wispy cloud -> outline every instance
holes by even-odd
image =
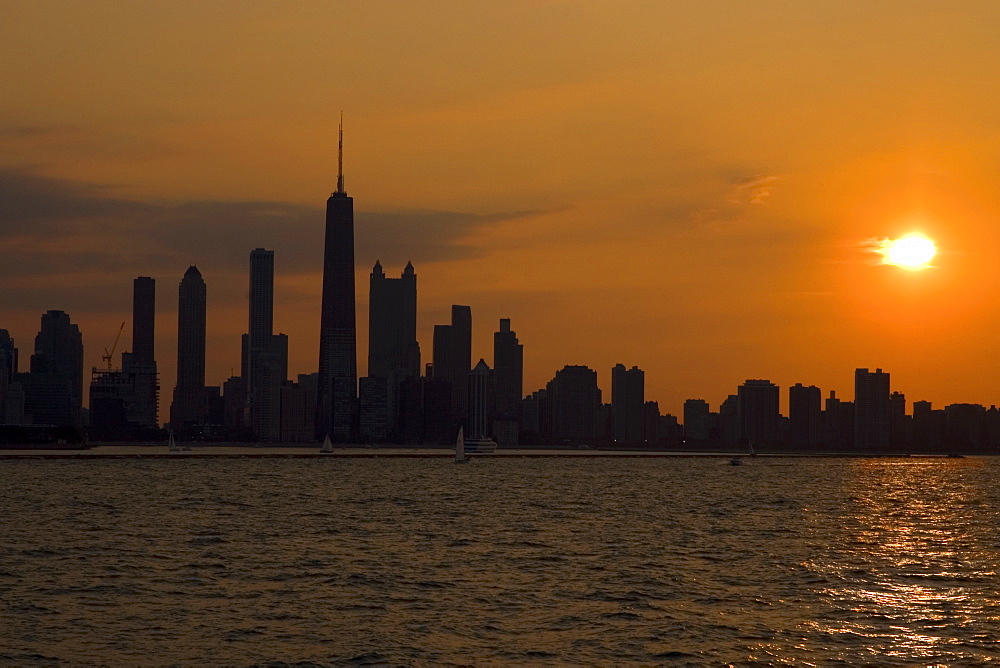
[[[735,205],[761,205],[771,196],[774,184],[780,179],[776,176],[756,175],[743,178],[734,183],[727,198],[728,202]]]

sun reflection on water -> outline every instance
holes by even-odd
[[[848,480],[850,505],[845,514],[839,551],[828,552],[825,559],[811,562],[806,566],[823,575],[829,583],[819,591],[834,611],[827,617],[803,623],[813,630],[849,642],[850,638],[864,638],[874,657],[905,657],[910,660],[955,659],[956,641],[945,629],[985,624],[984,631],[1000,620],[1000,605],[996,591],[981,591],[983,579],[997,574],[997,552],[981,548],[992,543],[975,517],[979,491],[950,469],[947,485],[940,484],[944,467],[976,465],[967,460],[957,464],[941,462],[925,463],[858,460],[859,475]],[[994,602],[989,611],[982,608],[983,597]]]

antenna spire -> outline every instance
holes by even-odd
[[[341,112],[339,131],[338,165],[337,194],[346,194],[344,186],[343,163],[343,112]]]

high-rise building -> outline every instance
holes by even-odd
[[[383,377],[375,377],[367,376],[360,379],[359,384],[359,427],[361,440],[366,443],[381,443],[386,441],[389,433],[387,408],[388,404],[387,393],[387,379]]]
[[[341,121],[339,140],[337,190],[327,199],[319,360],[319,381],[316,424],[317,436],[321,441],[328,434],[333,441],[348,442],[355,433],[354,418],[357,390],[353,199],[345,193],[343,170],[343,126]]]
[[[871,372],[866,368],[858,368],[855,373],[854,430],[854,447],[859,450],[868,451],[884,449],[890,445],[890,375],[880,369]]]
[[[820,388],[813,386],[805,386],[798,383],[789,388],[789,437],[792,445],[796,447],[805,448],[815,445],[818,441],[820,434],[822,415],[822,401]]]
[[[131,388],[126,405],[126,421],[144,429],[153,430],[158,428],[159,388],[158,368],[155,358],[155,280],[150,277],[138,277],[133,280],[132,341],[132,352],[122,354],[122,372],[126,386]]]
[[[496,403],[493,431],[493,438],[501,445],[517,445],[520,429],[519,410],[523,394],[523,345],[519,343],[516,333],[511,330],[510,319],[504,317],[500,322],[499,331],[494,333],[494,380]]]
[[[495,397],[494,374],[482,357],[475,367],[469,372],[468,385],[468,414],[466,420],[467,428],[465,432],[466,437],[479,439],[490,437],[493,420],[493,413],[495,406]]]
[[[280,441],[281,397],[281,388],[287,378],[287,337],[282,334],[275,336],[273,332],[273,305],[274,251],[257,248],[250,253],[249,323],[245,346],[246,356],[247,411],[249,416],[249,425],[256,439],[266,442]]]
[[[207,416],[205,381],[205,357],[207,288],[199,270],[193,264],[186,272],[179,286],[177,375],[170,415],[171,427],[176,430],[204,423]]]
[[[663,435],[660,429],[660,420],[661,416],[658,403],[654,401],[646,401],[644,405],[644,411],[645,427],[644,432],[646,442],[651,445],[658,445]]]
[[[630,369],[619,363],[612,370],[612,412],[614,441],[620,444],[638,444],[645,440],[644,425],[644,372],[635,365]]]
[[[723,444],[730,445],[735,445],[739,442],[740,436],[739,407],[739,399],[738,395],[729,395],[720,405],[718,416],[719,430],[719,439]]]
[[[388,278],[377,260],[370,275],[368,377],[385,379],[386,406],[385,411],[389,433],[396,432],[399,414],[398,401],[400,384],[406,379],[420,377],[420,351],[416,336],[417,302],[417,279],[412,263],[408,262],[399,278]]]
[[[778,433],[780,421],[779,404],[779,387],[768,380],[751,380],[739,386],[737,395],[740,424],[740,438],[748,442],[749,448],[774,443],[778,440]]]
[[[601,392],[597,384],[597,373],[584,365],[567,365],[555,374],[554,379],[547,384],[546,391],[552,423],[552,439],[580,442],[592,441],[597,435],[598,412],[602,405]]]
[[[20,384],[15,380],[18,372],[18,352],[13,339],[6,329],[0,329],[0,424],[20,424],[23,420],[23,398],[20,388]]]
[[[697,442],[709,441],[711,435],[711,411],[708,402],[702,399],[689,399],[684,401],[683,410],[684,441]]]
[[[157,367],[154,357],[155,302],[155,281],[148,277],[139,277],[133,280],[133,352],[122,352],[122,367],[117,369],[111,368],[111,358],[107,358],[108,368],[93,367],[90,388],[90,438],[94,440],[152,440],[158,438],[158,405],[159,391]]]
[[[464,423],[467,414],[468,392],[468,375],[471,368],[471,348],[472,326],[471,307],[462,305],[453,305],[451,311],[451,325],[435,325],[433,343],[433,379],[450,383],[451,391],[450,411],[453,431],[457,431],[457,426]]]
[[[155,281],[152,277],[139,277],[133,279],[132,348],[133,361],[138,364],[144,364],[155,363]]]
[[[43,424],[78,427],[82,426],[83,368],[83,350],[82,337],[78,326],[72,323],[68,314],[58,310],[51,310],[41,316],[41,328],[35,340],[35,351],[30,360],[30,373],[17,375],[24,389],[25,413],[31,417],[34,424]]]

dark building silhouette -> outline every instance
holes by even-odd
[[[933,410],[932,403],[928,401],[913,401],[913,420],[914,443],[918,448],[926,450],[943,448],[946,441],[946,421],[945,410]]]
[[[456,429],[452,407],[453,394],[451,382],[432,377],[423,379],[423,435],[422,440],[427,443],[435,443],[439,444],[454,443],[456,435]]]
[[[343,170],[343,134],[341,121],[338,160],[338,175],[337,190],[327,199],[319,360],[319,382],[316,420],[317,436],[321,441],[327,434],[335,442],[348,442],[355,433],[354,412],[357,396],[356,324],[355,301],[353,200],[345,192]]]
[[[756,447],[777,442],[780,416],[779,407],[779,387],[767,380],[748,380],[738,387],[738,407],[740,423],[740,437],[751,447]]]
[[[823,415],[820,442],[825,445],[838,449],[844,449],[852,446],[854,435],[854,402],[845,402],[836,397],[836,392],[831,390],[829,396],[826,400]]]
[[[890,408],[889,404],[890,388],[890,375],[880,369],[870,373],[867,368],[858,368],[855,373],[854,430],[854,448],[865,451],[886,449],[890,443]]]
[[[89,435],[92,440],[154,440],[159,438],[158,425],[159,384],[157,366],[153,356],[155,320],[155,282],[150,277],[139,277],[133,281],[133,352],[122,352],[122,364],[120,368],[112,368],[110,356],[107,368],[93,367],[90,388],[90,424]]]
[[[0,424],[20,424],[24,421],[23,416],[23,394],[20,384],[15,380],[18,372],[18,352],[13,339],[7,329],[0,329]]]
[[[26,422],[29,415],[32,423],[76,427],[82,427],[83,368],[83,350],[82,337],[78,326],[72,323],[67,313],[57,310],[51,310],[42,315],[40,330],[35,340],[35,351],[30,360],[30,373],[19,373],[16,377],[24,391],[24,410]]]
[[[139,277],[133,280],[132,338],[132,354],[133,362],[137,364],[155,364],[155,281],[152,277]]]
[[[171,426],[175,431],[207,422],[207,412],[205,381],[205,353],[207,288],[200,272],[195,266],[190,266],[179,285],[177,377],[170,416]]]
[[[701,442],[708,441],[711,436],[711,411],[708,402],[702,399],[689,399],[684,402],[683,413],[684,441]]]
[[[593,441],[598,434],[597,424],[599,411],[602,405],[601,392],[597,384],[597,372],[587,367],[580,365],[567,365],[555,374],[554,378],[547,384],[546,394],[551,412],[552,438],[558,441],[581,442]]]
[[[549,404],[547,390],[542,389],[536,391],[522,399],[520,409],[521,421],[521,441],[528,443],[546,443],[550,441],[552,436],[552,417],[551,408]]]
[[[420,377],[420,349],[416,338],[417,316],[417,278],[412,264],[408,262],[399,278],[387,278],[381,265],[377,260],[370,275],[368,376],[384,380],[386,406],[384,410],[388,433],[397,432],[399,387],[404,379]]]
[[[799,383],[789,387],[789,439],[792,446],[799,448],[807,448],[816,445],[819,441],[822,424],[822,400],[820,388],[813,386],[806,386]]]
[[[492,436],[491,432],[496,401],[495,394],[494,373],[485,362],[482,357],[475,367],[469,372],[468,381],[468,410],[465,435],[470,438],[488,438]]]
[[[519,343],[516,333],[511,330],[510,318],[500,319],[499,331],[494,333],[494,380],[496,403],[494,417],[493,438],[500,445],[517,445],[520,431],[520,405],[523,393],[523,345]]]
[[[467,413],[468,393],[468,375],[471,368],[471,353],[472,321],[470,306],[452,305],[451,325],[435,325],[433,344],[433,380],[448,382],[451,388],[450,409],[452,425],[452,431],[457,431],[458,424],[463,424]]]
[[[731,446],[739,444],[740,436],[739,401],[738,395],[729,395],[720,405],[718,416],[719,430],[719,439],[723,444]]]
[[[228,439],[240,441],[253,439],[253,435],[247,428],[246,420],[247,414],[247,399],[246,378],[242,376],[231,376],[222,384],[223,418],[223,427]]]
[[[287,378],[287,335],[273,335],[274,251],[257,248],[250,253],[249,324],[245,343],[246,361],[247,412],[249,416],[249,425],[256,439],[266,442],[280,441],[281,389]]]
[[[906,399],[904,394],[899,392],[891,392],[889,399],[890,423],[890,444],[895,448],[904,448],[912,444],[913,440],[912,417],[906,414]]]
[[[630,369],[619,363],[612,368],[612,400],[613,440],[620,444],[637,444],[645,441],[644,398],[644,372],[635,365]]]
[[[388,421],[388,380],[383,377],[368,377],[360,378],[359,387],[359,405],[360,439],[366,443],[382,443],[387,441],[389,432]]]
[[[281,429],[280,440],[284,443],[309,442],[315,440],[315,392],[308,382],[285,382],[280,389],[281,407]]]
[[[945,419],[945,447],[937,450],[946,450],[950,452],[975,452],[984,450],[987,445],[987,412],[984,406],[976,404],[952,404],[945,407],[944,411]]]
[[[28,422],[25,416],[24,405],[25,399],[23,387],[20,381],[18,350],[13,339],[7,330],[0,330],[0,424],[15,425],[22,425]]]
[[[159,424],[159,381],[157,364],[155,358],[155,280],[150,277],[138,277],[133,280],[132,338],[133,350],[122,355],[122,372],[125,385],[130,388],[126,405],[126,422],[147,433],[135,433],[135,437],[140,438],[144,436],[152,437]]]
[[[654,401],[646,401],[644,405],[644,413],[645,423],[644,432],[646,442],[652,445],[660,443],[662,436],[660,429],[660,420],[661,416],[658,403]]]

